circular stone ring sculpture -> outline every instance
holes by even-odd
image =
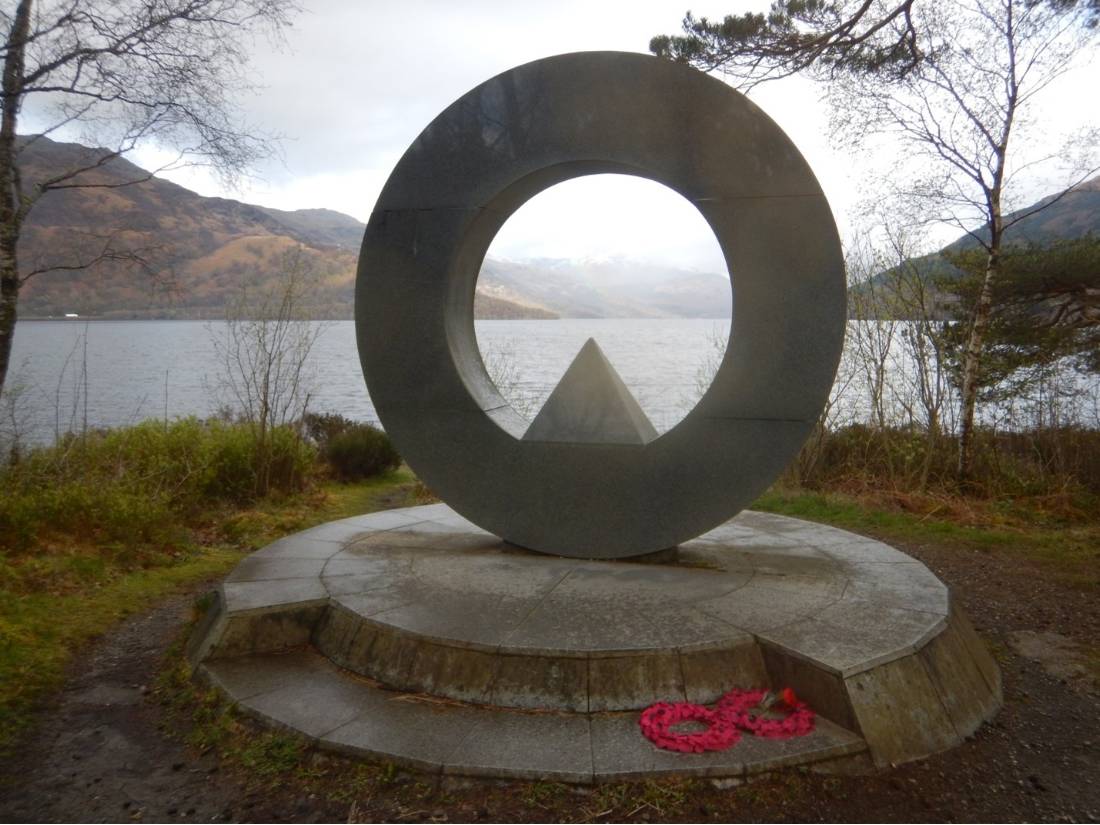
[[[635,53],[591,52],[551,57],[514,68],[478,86],[443,111],[417,138],[394,169],[370,218],[359,261],[356,295],[356,323],[360,356],[370,395],[383,425],[417,475],[455,510],[488,531],[527,548],[572,557],[617,558],[667,549],[725,522],[762,492],[799,450],[827,398],[839,359],[846,317],[844,271],[837,231],[825,197],[806,162],[780,128],[742,94],[693,69]],[[486,249],[507,218],[536,193],[567,179],[600,172],[646,177],[672,188],[696,206],[713,230],[725,256],[733,287],[732,335],[712,385],[685,419],[663,436],[641,425],[631,437],[563,437],[536,430],[505,401],[487,373],[477,346],[472,318],[475,284]]]

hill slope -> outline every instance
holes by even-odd
[[[204,197],[176,184],[153,176],[126,160],[117,157],[81,175],[76,181],[91,187],[48,192],[32,209],[19,246],[22,273],[96,258],[108,243],[117,256],[84,269],[41,272],[25,283],[19,307],[23,317],[44,317],[76,312],[82,316],[126,318],[145,317],[182,318],[222,317],[225,306],[245,283],[263,284],[279,277],[289,255],[298,249],[319,278],[311,309],[328,318],[351,318],[357,255],[365,227],[353,217],[327,209],[279,210],[222,198]],[[19,162],[27,186],[68,169],[96,164],[104,152],[38,137],[23,148]],[[485,311],[492,317],[554,317],[551,313],[497,299]]]
[[[1044,198],[1029,206],[1008,215],[1005,221],[1010,221],[1017,216],[1040,209],[1011,226],[1005,233],[1006,242],[1012,244],[1032,243],[1045,245],[1058,240],[1080,238],[1089,235],[1100,236],[1100,176],[1096,176],[1068,190],[1060,196],[1056,194]],[[979,243],[972,236],[964,235],[944,248],[942,252],[949,253],[977,247]],[[988,228],[977,233],[984,239],[988,239]]]
[[[47,193],[32,211],[19,246],[23,273],[93,259],[108,242],[118,255],[85,269],[42,272],[27,282],[21,297],[22,317],[53,316],[69,313],[98,317],[218,318],[244,282],[262,284],[278,277],[290,255],[298,249],[319,278],[311,309],[326,317],[351,318],[357,253],[366,227],[355,218],[329,209],[278,210],[223,198],[205,197],[148,173],[124,159],[112,159],[81,175],[78,182],[92,186]],[[506,261],[487,258],[478,281],[475,315],[486,318],[619,317],[729,317],[732,308],[728,277],[619,259]],[[67,169],[96,164],[103,151],[37,137],[23,148],[20,167],[28,184]]]
[[[1044,246],[1058,242],[1092,237],[1100,240],[1100,175],[1082,183],[1063,193],[1046,197],[1005,217],[1009,221],[1020,215],[1024,216],[1005,231],[1005,245],[1009,247],[1033,244]],[[906,265],[930,284],[944,278],[959,278],[964,273],[949,260],[950,255],[980,248],[979,240],[968,234],[960,237],[937,252],[907,260]],[[954,300],[953,296],[941,296],[939,300],[946,315]],[[874,279],[877,283],[886,283],[895,268],[876,275]],[[975,233],[981,238],[988,239],[988,227]],[[1082,308],[1075,308],[1071,314],[1081,314]],[[1036,300],[1042,303],[1044,299],[1040,296]],[[861,288],[857,287],[852,292],[859,292]]]

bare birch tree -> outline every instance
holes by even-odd
[[[979,299],[969,323],[963,371],[957,474],[965,484],[972,470],[977,383],[1006,230],[1035,211],[1011,213],[1019,172],[1076,155],[1078,162],[1062,176],[1059,189],[1066,190],[1096,171],[1090,157],[1073,150],[1096,147],[1096,130],[1078,136],[1073,146],[1020,158],[1020,146],[1036,148],[1043,136],[1036,126],[1036,101],[1097,38],[1097,2],[1014,0],[911,0],[898,4],[867,2],[803,2],[776,0],[769,16],[727,18],[721,25],[688,17],[683,37],[653,39],[653,51],[703,68],[726,71],[742,86],[804,70],[827,85],[836,139],[853,148],[881,138],[894,155],[889,181],[894,203],[910,203],[921,221],[952,225],[970,234],[986,253]]]
[[[299,246],[284,253],[280,269],[282,276],[279,282],[266,288],[243,286],[236,298],[227,308],[224,326],[210,328],[214,348],[221,371],[214,389],[221,403],[241,416],[250,429],[256,449],[256,493],[263,496],[269,491],[273,455],[272,434],[278,427],[301,421],[307,409],[313,385],[312,378],[306,368],[315,343],[326,327],[324,323],[313,320],[308,310],[310,293],[316,280],[308,259]]]
[[[3,69],[0,120],[0,392],[8,373],[20,288],[36,272],[21,270],[18,257],[19,236],[31,210],[46,193],[79,187],[118,187],[148,178],[103,184],[96,173],[144,140],[177,149],[179,162],[208,164],[230,179],[271,150],[270,142],[241,120],[233,105],[233,92],[248,88],[248,47],[256,33],[278,34],[296,8],[293,0],[21,0],[0,9],[0,57]],[[43,180],[23,181],[19,154],[41,136],[75,131],[83,142],[104,148],[89,153],[72,167],[55,170]],[[129,254],[107,241],[98,252],[54,267],[80,268]],[[43,127],[38,135],[19,136],[20,118],[30,110]]]
[[[1069,67],[1079,47],[1094,34],[1078,17],[1046,6],[1017,0],[982,0],[976,3],[941,4],[926,10],[922,32],[924,60],[901,78],[845,75],[830,86],[838,133],[861,143],[866,132],[892,135],[903,151],[889,182],[895,202],[909,202],[920,221],[949,224],[967,233],[985,250],[985,261],[977,301],[970,319],[962,366],[957,475],[964,484],[971,475],[979,375],[992,308],[992,291],[1000,271],[1006,230],[1034,212],[1010,212],[1015,177],[1022,165],[1013,161],[1015,143],[1030,136],[1033,101]],[[1064,191],[1096,170],[1089,166],[1070,170]],[[1057,160],[1061,152],[1031,158],[1028,165]]]

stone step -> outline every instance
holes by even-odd
[[[676,558],[660,564],[551,557],[513,549],[441,504],[393,510],[328,523],[278,541],[244,559],[220,587],[187,650],[193,664],[315,647],[336,665],[396,690],[467,704],[591,714],[636,711],[660,699],[710,703],[733,687],[790,687],[820,715],[863,738],[877,766],[897,764],[948,749],[974,732],[1001,707],[1001,673],[945,586],[923,565],[888,545],[836,529],[775,515],[749,512],[678,548]]]
[[[342,669],[308,647],[279,655],[257,655],[204,661],[198,671],[235,702],[241,710],[268,723],[309,738],[320,747],[433,773],[585,783],[676,776],[745,777],[786,766],[837,763],[866,752],[866,744],[859,736],[819,717],[813,734],[788,740],[762,739],[747,735],[727,751],[702,754],[681,754],[657,749],[640,734],[637,712],[585,713],[523,711],[465,704],[391,690]]]

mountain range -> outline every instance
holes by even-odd
[[[1005,247],[1031,245],[1046,246],[1056,242],[1092,237],[1100,241],[1100,176],[1096,176],[1064,191],[1041,199],[1035,203],[1010,213],[1004,218],[1009,225],[1004,234]],[[980,248],[979,238],[988,241],[989,231],[987,227],[976,231],[977,236],[965,234],[936,252],[908,259],[905,263],[909,270],[918,274],[936,292],[935,283],[940,278],[962,278],[963,272],[951,262],[950,256]],[[944,313],[955,298],[951,296],[937,295]],[[895,269],[890,269],[871,279],[882,284]],[[1100,290],[1100,282],[1094,287]]]
[[[261,286],[275,282],[284,273],[289,254],[300,254],[316,277],[308,307],[316,317],[352,318],[356,262],[365,227],[354,217],[328,209],[280,210],[224,198],[205,197],[147,172],[123,158],[104,159],[105,151],[39,137],[23,139],[19,161],[25,184],[41,181],[62,170],[90,166],[75,180],[83,186],[48,192],[32,209],[19,243],[21,271],[44,270],[26,282],[20,298],[21,317],[80,316],[119,318],[219,318],[244,285]],[[514,260],[486,257],[476,286],[476,318],[634,317],[729,318],[733,306],[728,276],[720,274],[614,258]],[[1049,204],[1046,208],[1017,222],[1006,234],[1007,243],[1045,242],[1100,234],[1100,175],[1059,196],[1052,196],[1022,211]],[[954,269],[943,255],[977,245],[972,237],[964,235],[937,253],[913,260],[923,272],[940,274]],[[93,260],[105,247],[114,251],[106,259],[85,268],[50,269]]]
[[[1044,245],[1061,240],[1080,238],[1090,235],[1100,237],[1100,176],[1095,176],[1061,193],[1053,194],[1006,216],[1006,223],[1020,216],[1024,216],[1005,231],[1005,242],[1011,244],[1031,244]],[[952,253],[978,247],[978,241],[971,235],[964,235],[944,248],[940,253]],[[988,239],[989,233],[987,228],[976,233],[984,239]]]
[[[351,318],[357,253],[366,227],[353,217],[328,209],[279,210],[224,198],[201,196],[179,185],[154,176],[123,158],[104,159],[104,151],[40,137],[24,141],[19,160],[26,185],[71,168],[93,167],[74,180],[82,186],[47,192],[32,209],[20,240],[20,263],[23,273],[44,270],[27,281],[20,296],[21,317],[54,317],[72,313],[85,317],[128,318],[218,318],[245,283],[262,286],[276,280],[285,269],[288,253],[299,252],[317,277],[308,308],[318,317]],[[725,276],[617,259],[511,261],[486,258],[476,287],[475,316],[482,318],[631,317],[729,317],[731,308],[729,281]],[[113,252],[87,268],[51,269],[96,259],[106,247]]]

